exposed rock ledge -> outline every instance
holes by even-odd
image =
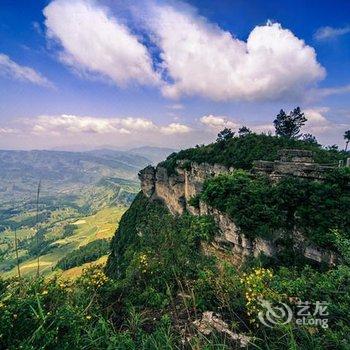
[[[228,168],[224,166],[216,164],[217,165],[191,163],[191,167],[182,167],[183,163],[179,163],[175,173],[169,176],[165,168],[159,165],[155,168],[150,165],[138,173],[141,181],[141,189],[146,196],[152,199],[160,199],[165,203],[169,210],[174,215],[181,214],[187,210],[195,215],[211,215],[218,225],[220,232],[215,238],[215,242],[223,249],[230,251],[241,260],[248,256],[258,256],[261,252],[268,256],[272,256],[277,252],[278,248],[273,239],[267,240],[261,238],[251,239],[242,233],[231,219],[225,214],[209,206],[204,203],[200,203],[199,209],[192,207],[188,204],[189,199],[200,193],[206,179],[224,173],[232,172],[234,168]],[[300,252],[307,258],[316,262],[324,262],[333,265],[336,261],[336,255],[332,252],[318,247],[306,242],[302,235],[295,233],[295,245]],[[304,169],[311,163],[304,163],[300,162],[300,153],[298,161],[284,162],[282,167],[280,162],[270,163],[275,164],[279,170],[278,176],[283,176],[280,169],[285,169],[288,175],[291,168],[298,170],[295,176],[300,176],[300,169]],[[302,172],[303,177],[320,178],[324,170],[313,163],[313,172]],[[273,178],[276,179],[276,173],[273,173]]]

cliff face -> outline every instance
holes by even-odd
[[[166,169],[161,166],[154,167],[150,166],[142,170],[139,174],[143,193],[150,199],[161,199],[173,215],[180,215],[187,210],[194,215],[211,215],[217,224],[220,232],[214,239],[214,243],[220,248],[232,252],[239,261],[249,256],[258,256],[261,252],[268,256],[273,256],[279,248],[275,243],[280,234],[268,240],[260,238],[252,239],[243,234],[228,215],[217,210],[200,201],[199,209],[189,205],[189,200],[201,192],[205,180],[209,178],[220,174],[232,172],[234,170],[221,165],[200,164],[183,162],[178,164],[175,174],[169,175]],[[291,175],[314,179],[322,179],[325,169],[312,161],[307,155],[293,150],[296,155],[296,159],[287,158],[284,152],[281,161],[269,162],[267,167],[262,167],[260,162],[252,170],[257,173],[265,173],[275,180],[286,175]],[[335,254],[320,248],[306,241],[300,233],[296,232],[294,236],[294,245],[306,258],[316,262],[324,262],[330,264],[334,264],[336,260]]]
[[[141,171],[140,170],[139,176],[141,183],[141,188],[144,194],[149,198],[156,197],[162,199],[173,214],[181,214],[188,208],[192,213],[195,209],[189,206],[188,203],[189,199],[201,192],[205,179],[221,174],[229,172],[233,170],[221,165],[197,164],[193,162],[187,171],[183,165],[183,163],[180,163],[176,170],[176,174],[169,175],[166,169],[160,166],[155,167],[149,166]]]

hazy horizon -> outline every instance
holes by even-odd
[[[82,145],[73,145],[71,146],[67,146],[48,148],[30,148],[26,149],[22,148],[0,148],[0,151],[47,151],[70,152],[85,152],[103,150],[107,150],[125,152],[134,151],[138,149],[151,148],[162,150],[172,150],[176,151],[181,149],[179,149],[168,147],[164,147],[149,145],[145,145],[134,147],[114,147],[110,145],[104,145],[93,147],[86,146]]]

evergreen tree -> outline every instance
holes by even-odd
[[[243,126],[240,129],[239,127],[238,133],[240,137],[242,137],[252,133],[251,129],[247,128],[249,127]]]
[[[226,141],[233,138],[235,134],[231,129],[227,128],[226,128],[219,132],[219,134],[217,136],[217,140],[215,141],[219,142]]]
[[[349,142],[350,142],[350,130],[347,130],[344,134],[344,138],[346,141],[345,151],[347,151]]]
[[[297,107],[287,115],[283,109],[279,113],[274,121],[276,135],[283,137],[291,138],[296,139],[299,137],[300,130],[307,120],[306,116],[301,111],[299,107]]]

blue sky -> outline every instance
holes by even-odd
[[[304,131],[313,133],[324,144],[343,144],[343,132],[350,128],[350,1],[288,1],[177,1],[55,0],[51,1],[25,0],[18,1],[2,0],[0,7],[0,148],[30,149],[35,148],[92,148],[106,146],[126,148],[145,144],[172,147],[184,147],[212,141],[219,130],[226,126],[236,129],[244,124],[259,132],[271,131],[272,120],[281,108],[288,110],[300,104],[309,120]]]

